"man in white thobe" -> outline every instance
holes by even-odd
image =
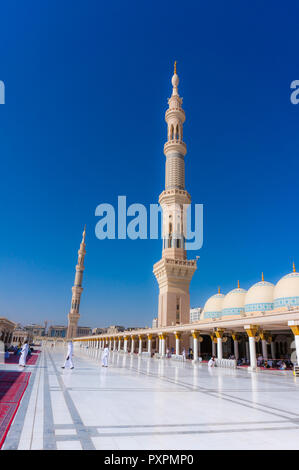
[[[103,352],[102,359],[102,367],[108,367],[109,350],[108,346],[106,345]]]
[[[29,348],[28,341],[25,341],[25,342],[22,347],[21,352],[20,358],[19,361],[19,365],[23,367],[27,366],[26,365],[26,360]]]
[[[213,357],[211,358],[210,359],[208,363],[208,367],[215,367],[216,363],[215,358]]]
[[[72,341],[69,341],[68,344],[68,349],[67,354],[64,365],[61,367],[64,368],[68,365],[71,368],[69,369],[73,369],[74,367],[72,360],[73,350],[73,345]]]

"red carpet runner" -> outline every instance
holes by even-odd
[[[0,450],[2,446],[11,424],[18,408],[23,395],[27,387],[31,373],[10,371],[0,371]]]

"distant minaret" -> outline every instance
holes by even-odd
[[[185,113],[182,107],[182,99],[179,95],[178,90],[179,78],[177,74],[175,61],[174,72],[172,79],[172,95],[167,102],[169,106],[166,112],[165,118],[168,127],[167,136],[167,141],[164,146],[164,153],[166,157],[165,180],[165,190],[160,194],[159,201],[163,211],[163,242],[162,259],[154,265],[153,270],[159,285],[158,327],[188,323],[190,319],[190,307],[189,284],[197,267],[196,260],[188,260],[185,248],[184,225],[185,217],[184,208],[190,204],[191,198],[185,187],[185,157],[187,150],[183,138],[183,126],[185,119]]]
[[[79,311],[81,294],[83,290],[82,285],[84,266],[84,259],[86,252],[85,248],[85,244],[86,226],[84,228],[82,240],[78,252],[78,262],[76,266],[76,272],[74,284],[72,288],[72,298],[71,309],[68,315],[68,321],[67,338],[69,339],[77,336],[77,328],[79,317],[80,319]]]

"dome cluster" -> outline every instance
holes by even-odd
[[[209,319],[225,317],[241,316],[250,313],[268,312],[274,310],[278,310],[285,307],[294,306],[299,306],[299,273],[297,273],[293,264],[293,272],[286,275],[278,281],[276,285],[266,281],[262,275],[262,281],[256,283],[247,291],[241,288],[238,281],[238,288],[232,290],[225,295],[219,292],[209,298],[205,304],[203,311],[201,315],[201,319]]]

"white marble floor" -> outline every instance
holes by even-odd
[[[44,348],[37,366],[28,368],[34,373],[4,444],[4,449],[187,449],[299,449],[299,381],[289,372],[272,374],[267,371],[255,373],[246,370],[208,369],[206,365],[195,365],[126,355],[122,353],[111,353],[108,369],[100,367],[100,358],[95,358],[93,350],[75,351],[74,370],[61,369],[65,354],[63,349]],[[9,366],[14,370],[18,366]]]

